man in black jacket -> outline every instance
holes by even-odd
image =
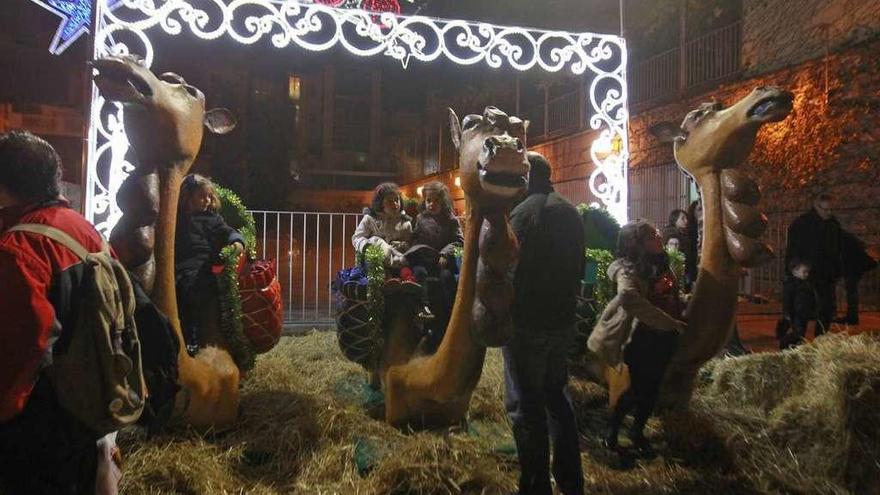
[[[851,325],[859,325],[859,282],[863,275],[877,267],[877,262],[867,253],[865,243],[850,232],[842,231],[841,236],[841,265],[846,293],[847,307],[846,316],[835,322]]]
[[[506,406],[513,428],[521,470],[519,490],[522,495],[551,495],[548,437],[552,437],[554,453],[552,471],[560,492],[566,495],[581,495],[584,490],[576,421],[567,388],[568,374],[566,358],[575,336],[576,297],[582,278],[585,257],[583,227],[578,211],[566,200],[554,192],[550,181],[551,169],[545,158],[538,153],[528,152],[530,165],[528,197],[511,212],[510,222],[520,244],[520,254],[514,280],[515,299],[513,313],[515,330],[513,339],[503,350],[505,368]]]
[[[812,209],[796,218],[789,227],[785,258],[785,265],[790,266],[793,259],[801,260],[811,267],[809,279],[816,291],[817,297],[817,319],[816,336],[828,331],[836,309],[834,289],[837,280],[841,274],[841,226],[832,213],[832,195],[823,192],[814,200]]]

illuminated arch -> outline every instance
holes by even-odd
[[[485,64],[489,68],[510,67],[522,71],[538,68],[549,73],[568,70],[577,76],[589,71],[593,76],[588,95],[591,111],[589,126],[599,132],[589,154],[596,167],[589,178],[589,189],[621,223],[626,222],[627,144],[626,64],[627,58],[625,42],[621,37],[589,33],[572,33],[416,16],[372,13],[292,0],[111,0],[113,8],[108,8],[107,0],[97,0],[93,57],[134,53],[143,57],[148,68],[156,56],[149,35],[158,31],[174,36],[187,32],[207,40],[230,38],[244,44],[253,44],[267,38],[275,48],[295,48],[318,51],[340,46],[358,56],[385,56],[400,61],[404,69],[413,61],[428,62],[443,58],[461,65]],[[117,189],[134,166],[126,158],[129,147],[123,124],[124,117],[121,105],[105,101],[93,85],[88,144],[88,170],[86,188],[86,216],[107,236],[121,215],[115,200]]]

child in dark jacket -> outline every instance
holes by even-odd
[[[455,278],[456,266],[454,254],[455,248],[463,246],[463,236],[460,224],[454,213],[449,191],[445,185],[440,182],[434,181],[423,186],[422,194],[423,200],[419,207],[420,213],[417,218],[412,239],[412,246],[408,259],[417,281],[425,287],[427,300],[435,318],[429,331],[429,345],[433,348],[441,341],[451,312],[456,292],[456,283]]]
[[[784,349],[794,347],[805,339],[807,325],[810,320],[816,320],[818,312],[818,298],[814,287],[808,280],[811,268],[809,264],[796,258],[789,263],[790,275],[783,283],[783,316],[790,326],[787,331],[783,328],[779,330],[777,336],[780,342],[780,349]],[[820,325],[820,321],[816,321],[816,325]],[[822,333],[817,329],[817,335]]]
[[[228,225],[218,213],[220,205],[214,185],[208,178],[192,173],[184,179],[181,190],[175,239],[175,273],[179,312],[188,351],[193,354],[206,345],[216,343],[219,322],[218,287],[216,278],[210,267],[220,261],[220,252],[225,246],[235,245],[239,253],[244,252],[244,240],[240,233]]]

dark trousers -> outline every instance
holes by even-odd
[[[457,285],[453,271],[448,268],[433,267],[429,268],[423,265],[416,265],[411,268],[416,279],[424,288],[424,304],[430,308],[435,317],[429,325],[429,333],[428,338],[429,348],[433,349],[437,348],[442,340],[449,321],[457,290]]]
[[[815,281],[814,285],[817,297],[817,309],[816,307],[817,323],[814,333],[817,337],[830,330],[830,325],[835,314],[836,310],[835,281]]]
[[[792,318],[791,323],[792,329],[795,337],[794,342],[796,344],[805,343],[808,324],[810,320],[808,317],[804,317],[795,315]],[[817,320],[815,328],[817,337],[820,333],[820,326]]]
[[[0,424],[0,492],[8,494],[47,495],[91,495],[95,493],[98,454],[97,445],[97,435],[90,431],[61,407],[47,379],[40,378],[37,383],[23,412],[8,422]]]
[[[177,292],[178,308],[183,334],[189,353],[193,355],[208,344],[216,344],[216,333],[219,327],[219,302],[220,294],[216,276],[209,272],[203,272],[194,280],[177,284]]]
[[[628,367],[630,376],[630,387],[619,397],[611,416],[609,435],[616,437],[625,416],[632,411],[634,419],[631,431],[631,439],[642,439],[645,425],[655,407],[666,368],[671,360],[677,345],[677,334],[670,332],[655,331],[640,325],[634,330],[630,343],[624,349],[624,360]]]
[[[584,484],[581,463],[577,425],[568,390],[568,370],[566,357],[574,337],[574,326],[550,331],[518,329],[510,343],[503,348],[507,412],[512,424],[521,471],[518,492],[523,495],[550,495],[550,440],[552,437],[553,453],[552,473],[561,492],[567,495],[582,494]]]
[[[846,319],[849,324],[857,324],[859,320],[859,287],[860,276],[849,276],[844,279],[846,295],[847,305]]]

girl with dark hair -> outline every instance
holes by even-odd
[[[685,288],[688,292],[692,286],[696,281],[698,273],[699,260],[699,256],[702,240],[702,228],[703,220],[701,199],[699,198],[690,203],[687,210],[688,223],[687,228],[688,237],[690,242],[683,251],[685,255]]]
[[[190,174],[184,178],[181,189],[175,238],[175,274],[181,323],[188,350],[192,355],[209,342],[219,329],[219,290],[216,277],[211,270],[212,265],[220,262],[220,252],[225,246],[235,245],[240,254],[244,251],[244,240],[240,233],[228,225],[218,213],[220,205],[214,184],[208,178],[195,174]]]
[[[396,269],[406,266],[407,262],[403,254],[409,247],[412,235],[412,225],[410,217],[403,212],[402,205],[402,196],[398,186],[394,183],[386,182],[376,187],[370,207],[364,210],[364,215],[352,237],[353,246],[356,252],[360,253],[369,245],[375,245],[382,249],[385,256],[385,266]]]
[[[463,245],[463,236],[460,224],[454,213],[449,191],[443,183],[434,181],[423,186],[422,193],[423,199],[419,206],[420,213],[417,218],[412,240],[413,248],[408,258],[417,281],[424,286],[427,305],[437,317],[429,330],[429,344],[432,349],[441,341],[450,315],[456,291],[454,250]]]
[[[655,406],[665,370],[676,348],[678,335],[684,331],[686,324],[680,320],[684,307],[678,295],[677,281],[669,267],[668,257],[664,251],[661,237],[656,228],[642,220],[625,225],[618,235],[617,258],[608,268],[609,279],[616,281],[617,291],[616,303],[633,324],[626,330],[631,332],[628,339],[624,339],[623,360],[629,368],[630,386],[619,398],[611,414],[609,430],[604,442],[608,448],[617,449],[618,433],[625,416],[634,410],[634,419],[630,435],[634,448],[643,456],[650,456],[653,450],[644,435],[644,427]]]
[[[678,250],[684,254],[686,267],[691,262],[689,258],[693,258],[693,246],[694,240],[691,234],[691,226],[692,220],[689,214],[685,210],[679,209],[673,209],[669,215],[667,224],[663,229],[662,234],[664,246],[668,244],[670,239],[678,239]],[[690,272],[686,268],[685,272],[685,280],[681,281],[688,292],[693,282],[689,275]]]

